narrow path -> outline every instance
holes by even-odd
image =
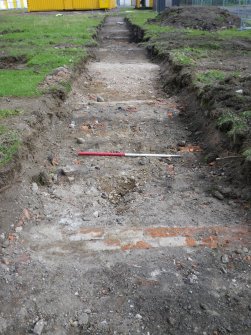
[[[72,111],[72,128],[64,124],[64,137],[54,144],[57,149],[56,163],[50,167],[48,162],[43,166],[53,175],[54,185],[37,188],[33,183],[33,194],[28,197],[29,209],[25,210],[18,224],[5,263],[18,269],[10,285],[5,281],[4,307],[0,319],[0,330],[11,329],[11,334],[27,331],[39,320],[44,324],[43,334],[143,334],[147,335],[176,334],[225,334],[224,330],[234,334],[248,334],[248,276],[247,271],[250,260],[247,248],[250,241],[244,215],[239,209],[210,195],[210,170],[200,163],[199,153],[189,151],[196,143],[189,143],[189,132],[180,125],[178,120],[179,108],[174,97],[167,98],[159,88],[160,68],[149,61],[143,49],[129,42],[129,32],[121,17],[109,17],[102,30],[100,47],[97,51],[97,60],[88,65],[88,72],[76,80],[73,90],[64,107]],[[132,158],[76,157],[77,150],[175,153],[180,142],[184,157],[179,160]],[[237,296],[240,302],[238,306],[233,303]],[[17,315],[12,321],[10,315]]]

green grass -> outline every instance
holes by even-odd
[[[204,58],[208,55],[207,54],[206,50],[201,48],[196,48],[186,47],[184,48],[174,49],[170,51],[170,53],[173,59],[175,59],[176,62],[182,65],[190,65],[195,64],[198,59]]]
[[[20,141],[17,135],[14,131],[9,130],[9,129],[2,125],[0,125],[0,167],[2,167],[11,161],[13,158],[17,153],[20,145]]]
[[[145,32],[145,38],[149,38],[156,37],[163,33],[174,31],[176,30],[175,28],[168,26],[161,26],[157,24],[153,24],[148,22],[148,20],[153,19],[157,16],[157,12],[150,10],[136,10],[132,12],[131,12],[126,15],[130,20],[132,23],[143,28]]]
[[[251,37],[251,30],[247,30],[231,29],[224,29],[226,30],[221,30],[217,32],[213,33],[217,37],[224,39],[239,38],[250,39]]]
[[[250,38],[251,36],[251,31],[249,30],[241,30],[236,28],[228,29],[224,29],[212,32],[200,30],[198,29],[185,28],[184,30],[183,28],[179,30],[181,30],[185,33],[188,38],[194,37],[198,37],[213,38],[214,40],[219,39],[239,38]]]
[[[0,96],[35,96],[41,94],[38,88],[43,79],[56,68],[62,66],[72,67],[87,56],[85,46],[96,45],[93,37],[97,27],[103,19],[104,15],[78,15],[70,14],[57,17],[55,15],[23,14],[19,12],[8,12],[1,16],[0,25],[0,50],[4,50],[4,56],[23,56],[27,61],[21,69],[17,69],[13,68],[9,69],[5,68],[0,70]]]
[[[15,116],[21,113],[21,111],[17,110],[0,110],[0,119],[6,118],[8,117]]]
[[[155,18],[157,15],[155,11],[149,10],[135,10],[129,13],[126,13],[126,15],[130,20],[134,24],[142,27],[142,26],[146,25],[148,20],[151,19]]]
[[[180,48],[182,49],[174,49],[170,51],[170,54],[173,60],[177,63],[181,65],[189,65],[187,66],[194,64],[194,60],[191,57],[186,51],[187,50]]]
[[[217,70],[206,70],[208,71],[196,73],[196,82],[198,82],[204,85],[211,85],[218,81],[223,80],[225,79],[228,74],[228,73],[223,71]]]
[[[35,96],[41,93],[38,88],[38,85],[42,82],[46,75],[51,71],[45,72],[38,74],[34,73],[34,70],[22,70],[18,71],[12,70],[0,70],[0,96],[15,96],[19,97],[24,96]]]

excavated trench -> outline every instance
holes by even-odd
[[[1,290],[0,334],[22,334],[32,332],[36,334],[143,334],[147,335],[188,334],[250,334],[250,252],[248,248],[250,240],[245,209],[237,201],[225,199],[219,195],[229,192],[226,188],[220,193],[212,189],[213,174],[211,168],[201,163],[201,147],[190,140],[189,132],[179,120],[180,107],[175,96],[167,97],[161,89],[159,66],[150,62],[144,49],[129,41],[129,31],[122,18],[117,16],[107,18],[100,34],[100,45],[96,52],[96,60],[89,63],[85,72],[75,80],[71,94],[62,106],[57,108],[57,113],[68,112],[69,119],[51,119],[50,128],[36,143],[36,152],[23,163],[22,180],[0,195],[4,210],[0,216],[3,223],[1,265]],[[178,159],[97,157],[77,157],[78,150],[93,151],[122,151],[136,153],[176,153],[178,149],[182,157]],[[19,213],[13,211],[22,208]]]

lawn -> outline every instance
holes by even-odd
[[[0,13],[0,96],[36,96],[42,93],[39,89],[39,85],[48,74],[52,72],[55,68],[62,66],[72,67],[87,57],[86,46],[95,45],[94,35],[98,25],[102,22],[104,16],[95,14],[91,16],[86,14],[80,15],[75,13],[59,16],[52,14],[31,14],[15,11],[9,11]]]
[[[29,97],[41,95],[44,92],[39,88],[45,77],[58,67],[65,66],[72,68],[87,57],[87,46],[91,46],[96,44],[94,37],[98,26],[100,25],[105,15],[97,14],[91,16],[86,14],[68,14],[64,15],[46,14],[30,14],[20,11],[0,11],[0,97]],[[21,141],[20,134],[18,134],[7,126],[0,124],[0,169],[9,163],[17,153],[21,145]],[[0,122],[4,119],[14,117],[22,113],[17,110],[8,110],[0,109]],[[68,87],[69,83],[63,82],[63,86]]]

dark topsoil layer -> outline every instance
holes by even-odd
[[[177,7],[175,8],[169,8],[165,11],[158,15],[156,19],[149,20],[150,23],[158,23],[161,25],[165,26],[169,25],[170,26],[190,28],[211,31],[225,28],[240,27],[240,18],[236,16],[231,14],[226,10],[222,9],[218,7],[192,7],[192,11],[190,7]]]

